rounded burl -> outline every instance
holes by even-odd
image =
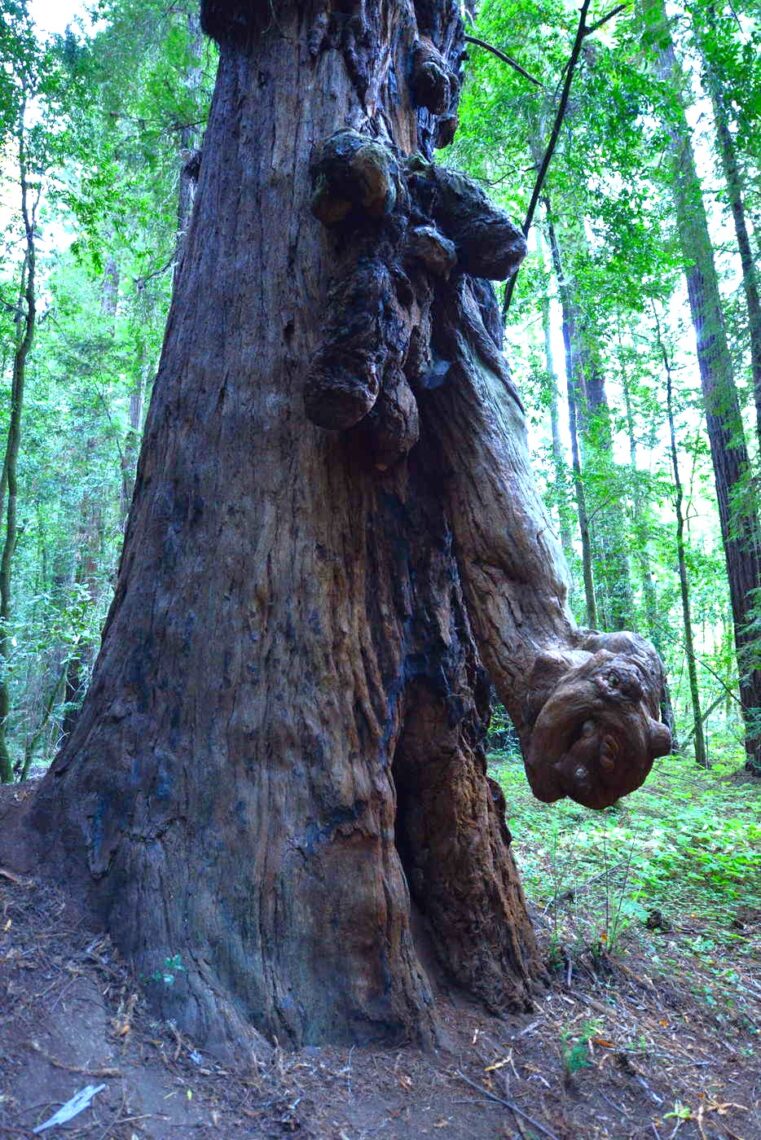
[[[567,796],[590,808],[601,809],[642,786],[656,758],[667,754],[671,747],[671,732],[658,718],[663,679],[660,661],[650,645],[635,635],[622,633],[609,635],[593,634],[583,639],[579,657],[584,658],[562,675],[536,717],[526,758],[526,771],[535,796],[546,803]]]

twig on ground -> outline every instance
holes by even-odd
[[[122,1076],[121,1070],[114,1068],[107,1068],[90,1069],[77,1066],[71,1066],[57,1059],[44,1051],[36,1041],[29,1041],[29,1047],[46,1061],[54,1067],[74,1074],[86,1076],[103,1078],[105,1077],[114,1078]]]
[[[33,880],[24,879],[5,868],[0,867],[0,876],[11,882],[15,885],[26,888],[30,888],[33,884]]]
[[[520,1116],[529,1124],[551,1140],[560,1140],[555,1134],[516,1105],[515,1103],[489,1091],[476,1083],[459,1070],[454,1070],[457,1076],[476,1091],[486,1098],[502,1105],[510,1110],[516,1117]]]

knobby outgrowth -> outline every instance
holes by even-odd
[[[404,156],[390,141],[345,128],[318,145],[312,160],[312,211],[329,233],[337,268],[328,299],[322,344],[313,359],[305,385],[305,414],[321,428],[354,433],[357,456],[382,474],[406,457],[425,429],[435,434],[452,509],[450,518],[471,618],[480,650],[521,735],[529,781],[537,797],[548,802],[567,796],[593,808],[605,807],[642,784],[656,758],[670,751],[670,731],[658,718],[664,678],[659,657],[645,640],[627,632],[609,635],[576,629],[568,612],[560,558],[541,526],[550,524],[535,501],[520,505],[530,483],[523,473],[523,409],[499,350],[500,335],[477,279],[506,280],[514,274],[527,251],[523,234],[473,181],[418,154]],[[419,102],[438,112],[449,106],[450,78],[435,48],[415,50],[412,89]]]

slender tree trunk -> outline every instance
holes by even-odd
[[[552,456],[554,479],[554,494],[557,507],[561,544],[567,561],[571,561],[573,554],[573,541],[566,490],[566,478],[567,466],[561,437],[558,394],[558,384],[552,342],[550,303],[549,294],[545,291],[541,299],[543,332],[545,352],[546,381],[549,400]]]
[[[135,366],[134,378],[129,400],[128,426],[121,456],[121,483],[120,504],[121,526],[125,528],[134,490],[136,466],[142,429],[144,395],[146,384],[148,367],[143,346],[140,357]]]
[[[620,371],[625,405],[629,446],[629,456],[633,490],[632,499],[635,542],[635,556],[639,565],[642,582],[648,636],[661,656],[664,650],[656,587],[649,556],[649,530],[645,512],[638,465],[638,449],[629,380],[626,368],[622,361]],[[675,716],[668,678],[664,690],[661,714],[663,720],[672,733],[672,751],[679,751]]]
[[[668,354],[659,329],[658,336],[666,377],[667,413],[669,428],[670,450],[675,492],[674,508],[675,512],[678,567],[688,673],[693,719],[695,762],[703,768],[709,767],[704,736],[704,720],[701,710],[700,695],[694,646],[689,580],[686,559],[684,531],[683,491],[679,468],[678,453],[673,404],[673,378]]]
[[[648,631],[648,635],[659,650],[660,630],[656,589],[650,564],[648,549],[649,536],[647,523],[644,512],[643,496],[640,484],[637,454],[638,448],[629,381],[626,369],[622,364],[620,370],[626,415],[629,450],[629,463],[632,476],[633,491],[632,498],[635,541],[635,554],[640,570]]]
[[[97,607],[101,585],[99,573],[103,541],[103,515],[100,501],[89,488],[83,493],[80,506],[80,520],[78,534],[78,559],[74,580],[75,585],[86,593],[88,605],[92,608]],[[86,686],[88,671],[94,655],[94,648],[91,642],[81,640],[73,651],[65,669],[64,692],[65,709],[61,731],[64,738],[68,737],[76,724]],[[91,463],[97,441],[93,438],[88,440],[85,449],[85,459]]]
[[[197,186],[200,168],[200,150],[201,132],[199,126],[194,123],[183,125],[180,132],[180,152],[181,162],[177,216],[178,221],[175,263],[178,267],[183,257]],[[201,87],[203,76],[202,60],[203,56],[203,37],[199,13],[191,10],[187,15],[188,41],[190,61],[185,80],[189,94],[196,100]]]
[[[741,698],[745,727],[748,768],[761,776],[761,672],[748,664],[755,638],[749,627],[761,582],[758,521],[751,491],[747,450],[705,209],[681,95],[684,81],[671,41],[657,49],[657,64],[660,77],[676,95],[668,123],[675,213],[684,258],[689,303],[697,344],[698,359],[733,614]],[[647,0],[649,7],[659,13],[662,34],[668,34],[668,24],[662,0]]]
[[[640,784],[670,738],[657,720],[662,671],[652,649],[632,635],[592,635],[575,629],[566,606],[562,557],[530,475],[523,410],[499,351],[498,312],[493,292],[470,278],[506,278],[526,251],[521,234],[472,182],[429,162],[432,144],[452,138],[463,40],[458,6],[442,1],[375,0],[349,15],[343,3],[321,18],[296,1],[206,0],[202,18],[222,49],[196,201],[150,408],[115,595],[91,685],[75,729],[28,810],[40,857],[78,891],[144,977],[161,977],[167,957],[181,963],[172,985],[145,983],[159,1010],[211,1047],[257,1039],[253,1027],[286,1042],[429,1039],[436,1029],[431,987],[412,934],[410,895],[416,902],[445,971],[493,1009],[525,1007],[539,962],[509,844],[501,791],[487,779],[483,749],[488,667],[521,736],[532,786],[547,801],[569,793],[593,807],[608,804]],[[4,858],[24,821],[18,815],[0,838]]]
[[[592,563],[592,548],[579,442],[579,386],[577,374],[577,355],[574,350],[575,328],[574,312],[563,271],[560,252],[548,199],[546,199],[546,212],[549,242],[559,293],[563,317],[563,335],[565,354],[570,437],[571,441],[573,480],[582,549],[582,568],[585,596],[587,623],[591,629],[597,626],[597,612]]]
[[[627,628],[632,621],[633,600],[626,534],[623,495],[616,493],[618,470],[613,454],[613,434],[604,367],[594,323],[581,303],[574,277],[563,251],[571,246],[582,259],[588,256],[588,244],[582,219],[575,218],[575,208],[566,226],[555,226],[555,234],[565,277],[566,298],[573,317],[569,325],[572,336],[575,360],[574,371],[577,378],[577,416],[587,497],[587,503],[599,622],[615,629]],[[596,506],[591,505],[595,497],[599,500]],[[594,489],[595,495],[590,497],[589,490]]]
[[[2,473],[0,477],[0,518],[6,508],[5,531],[0,559],[0,782],[12,782],[13,768],[7,740],[8,717],[10,710],[9,666],[11,647],[11,607],[12,567],[18,532],[17,515],[17,467],[21,438],[21,428],[27,361],[33,343],[36,324],[36,265],[35,218],[38,195],[29,190],[24,117],[25,108],[22,104],[17,140],[22,222],[24,233],[24,256],[20,294],[17,340],[13,364],[10,415]]]
[[[613,434],[604,373],[596,349],[588,346],[586,353],[587,366],[584,371],[583,428],[582,435],[585,445],[585,470],[603,488],[604,499],[590,516],[593,520],[592,534],[598,548],[598,586],[602,583],[605,602],[605,623],[615,629],[627,628],[632,622],[633,610],[633,598],[625,528],[624,504],[622,495],[615,493],[617,466],[613,457]],[[608,489],[613,483],[613,493]]]
[[[98,573],[103,533],[103,517],[102,506],[97,495],[93,495],[90,478],[92,465],[98,441],[93,435],[86,439],[83,450],[86,466],[85,488],[81,500],[77,547],[77,561],[74,576],[74,586],[86,589],[90,607],[96,607],[100,590]],[[76,723],[86,683],[88,665],[92,662],[93,645],[81,642],[72,651],[65,669],[64,690],[64,702],[65,708],[61,730],[63,739],[68,736]],[[113,335],[118,307],[120,278],[119,266],[113,255],[109,255],[106,262],[101,288],[101,314],[109,321],[109,333]],[[122,479],[121,501],[123,505],[124,469],[126,465],[125,452],[121,451]]]

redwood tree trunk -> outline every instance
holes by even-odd
[[[599,807],[641,783],[669,735],[656,721],[661,668],[646,645],[625,634],[609,640],[575,630],[566,608],[562,560],[529,474],[522,410],[498,350],[493,292],[467,275],[508,276],[524,252],[523,238],[471,183],[413,156],[452,136],[462,38],[458,6],[448,0],[378,0],[363,4],[206,2],[204,28],[220,41],[221,58],[194,209],[148,418],[116,592],[92,682],[75,729],[30,812],[51,864],[76,884],[146,981],[160,1009],[198,1040],[217,1045],[262,1032],[292,1042],[427,1039],[436,1031],[431,989],[409,923],[413,893],[448,976],[496,1009],[525,1005],[539,964],[510,848],[501,793],[486,777],[482,740],[487,713],[483,656],[521,734],[531,781],[544,800],[570,794]]]
[[[761,446],[761,295],[758,270],[752,248],[746,214],[745,202],[747,194],[737,153],[736,143],[730,127],[730,118],[727,100],[719,74],[704,51],[703,68],[704,81],[712,103],[718,148],[723,170],[741,264],[744,291],[746,300],[757,436]],[[709,9],[709,24],[715,19],[714,13]]]
[[[761,548],[758,515],[752,491],[745,435],[724,318],[712,245],[684,107],[680,96],[671,105],[669,156],[673,174],[672,184],[677,225],[685,263],[685,275],[696,346],[733,615],[742,709],[744,718],[748,769],[761,776],[761,671],[753,667],[756,637],[751,625],[761,580]],[[658,16],[663,34],[657,56],[658,73],[672,91],[681,92],[683,77],[671,40],[663,0],[645,0]]]

